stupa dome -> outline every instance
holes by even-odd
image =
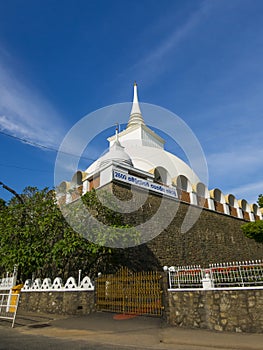
[[[116,139],[113,144],[110,148],[108,152],[98,159],[96,163],[100,167],[101,167],[113,161],[126,164],[133,167],[133,163],[130,157],[126,151],[125,153],[125,148],[121,145],[118,139]]]

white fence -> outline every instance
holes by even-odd
[[[11,289],[14,285],[15,284],[14,279],[14,277],[8,277],[0,279],[0,290],[7,290]]]
[[[164,266],[164,270],[168,272],[169,289],[178,289],[201,288],[205,289],[218,288],[252,288],[259,287],[263,288],[263,262],[260,260],[252,261],[232,262],[217,264],[210,264],[208,268],[201,268],[201,266],[181,266],[177,267],[173,266],[169,267]]]
[[[92,291],[94,290],[94,286],[89,277],[85,276],[81,281],[79,277],[79,279],[77,283],[75,279],[76,278],[70,277],[68,278],[65,284],[63,284],[62,279],[58,277],[55,278],[53,282],[52,282],[50,278],[47,278],[43,279],[43,281],[39,278],[35,279],[34,281],[30,280],[26,280],[26,281],[21,291],[24,292],[30,292],[57,291],[61,292],[70,291]]]
[[[0,291],[3,290],[10,290],[14,285],[15,287],[17,276],[17,268],[15,265],[13,272],[11,274],[8,272],[6,273],[6,277],[0,278]]]

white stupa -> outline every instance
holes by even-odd
[[[141,111],[138,99],[137,85],[135,82],[133,101],[130,116],[126,128],[119,133],[117,128],[115,135],[108,138],[109,144],[109,150],[102,156],[93,163],[84,171],[77,171],[73,176],[71,182],[63,181],[60,186],[61,192],[58,197],[58,201],[69,203],[77,199],[82,195],[91,190],[102,188],[114,182],[119,183],[130,188],[134,185],[140,188],[197,206],[204,206],[206,209],[215,211],[249,221],[262,220],[263,216],[257,204],[249,204],[245,199],[237,200],[234,195],[230,194],[224,195],[219,188],[210,190],[203,184],[195,173],[185,162],[173,154],[164,149],[165,141],[145,124]],[[78,189],[72,194],[69,192],[73,189]]]
[[[187,164],[179,158],[164,149],[165,141],[145,124],[141,111],[138,99],[137,85],[135,82],[134,87],[134,93],[132,107],[130,115],[126,129],[121,132],[120,133],[108,138],[110,145],[109,151],[85,170],[86,173],[92,173],[103,164],[105,164],[105,160],[109,161],[110,159],[115,160],[122,161],[134,166],[134,168],[141,170],[148,173],[155,174],[156,177],[160,177],[160,182],[170,186],[180,174],[185,177],[193,184],[200,182],[199,178]]]

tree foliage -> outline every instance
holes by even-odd
[[[246,236],[255,240],[256,242],[263,243],[263,220],[258,220],[258,221],[245,224],[242,227],[242,229]]]
[[[67,205],[63,213],[69,223],[89,241],[95,243],[100,246],[120,247],[124,247],[136,245],[140,243],[140,235],[134,228],[124,224],[124,217],[120,212],[114,196],[109,192],[105,191],[99,192],[99,199],[97,196],[97,192],[94,190],[87,193],[78,200]]]
[[[74,231],[65,219],[56,203],[55,192],[47,188],[40,190],[34,187],[26,187],[21,196],[23,203],[15,195],[7,205],[2,199],[0,203],[0,273],[13,270],[13,265],[18,265],[20,279],[24,280],[33,276],[53,278],[59,276],[65,279],[70,275],[77,277],[79,268],[84,273],[93,276],[99,272],[114,272],[110,269],[116,269],[119,263],[118,258],[119,249],[107,248],[104,244],[109,238],[113,240],[117,238],[118,230],[124,227],[121,216],[101,204],[93,190],[81,198],[89,210],[97,213],[101,220],[107,223],[105,231],[93,232],[91,227],[87,225],[86,213],[81,212],[77,203],[73,205],[68,205],[68,213],[74,217],[81,226],[86,224],[89,232],[88,238],[95,234],[99,237],[98,242],[91,241]],[[137,241],[138,235],[134,229],[129,232]]]
[[[6,207],[6,203],[1,197],[0,200],[0,211]]]
[[[247,237],[255,240],[256,242],[263,243],[263,220],[259,220],[257,221],[244,224],[241,228],[246,236]],[[263,196],[261,193],[258,198],[258,203],[259,207],[263,208]]]

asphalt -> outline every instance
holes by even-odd
[[[73,349],[80,349],[76,345],[82,343],[81,349],[106,349],[108,345],[112,349],[126,349],[193,350],[204,350],[208,349],[219,350],[225,349],[230,350],[263,350],[263,334],[249,333],[236,333],[216,332],[207,330],[195,329],[188,329],[168,326],[162,319],[153,317],[121,315],[110,313],[97,312],[86,316],[64,316],[45,314],[23,313],[17,315],[15,326],[12,330],[10,322],[0,321],[1,337],[1,344],[4,340],[5,334],[9,336],[12,332],[22,339],[29,337],[39,339],[51,339],[71,344],[69,348]],[[62,348],[58,345],[57,349]]]

